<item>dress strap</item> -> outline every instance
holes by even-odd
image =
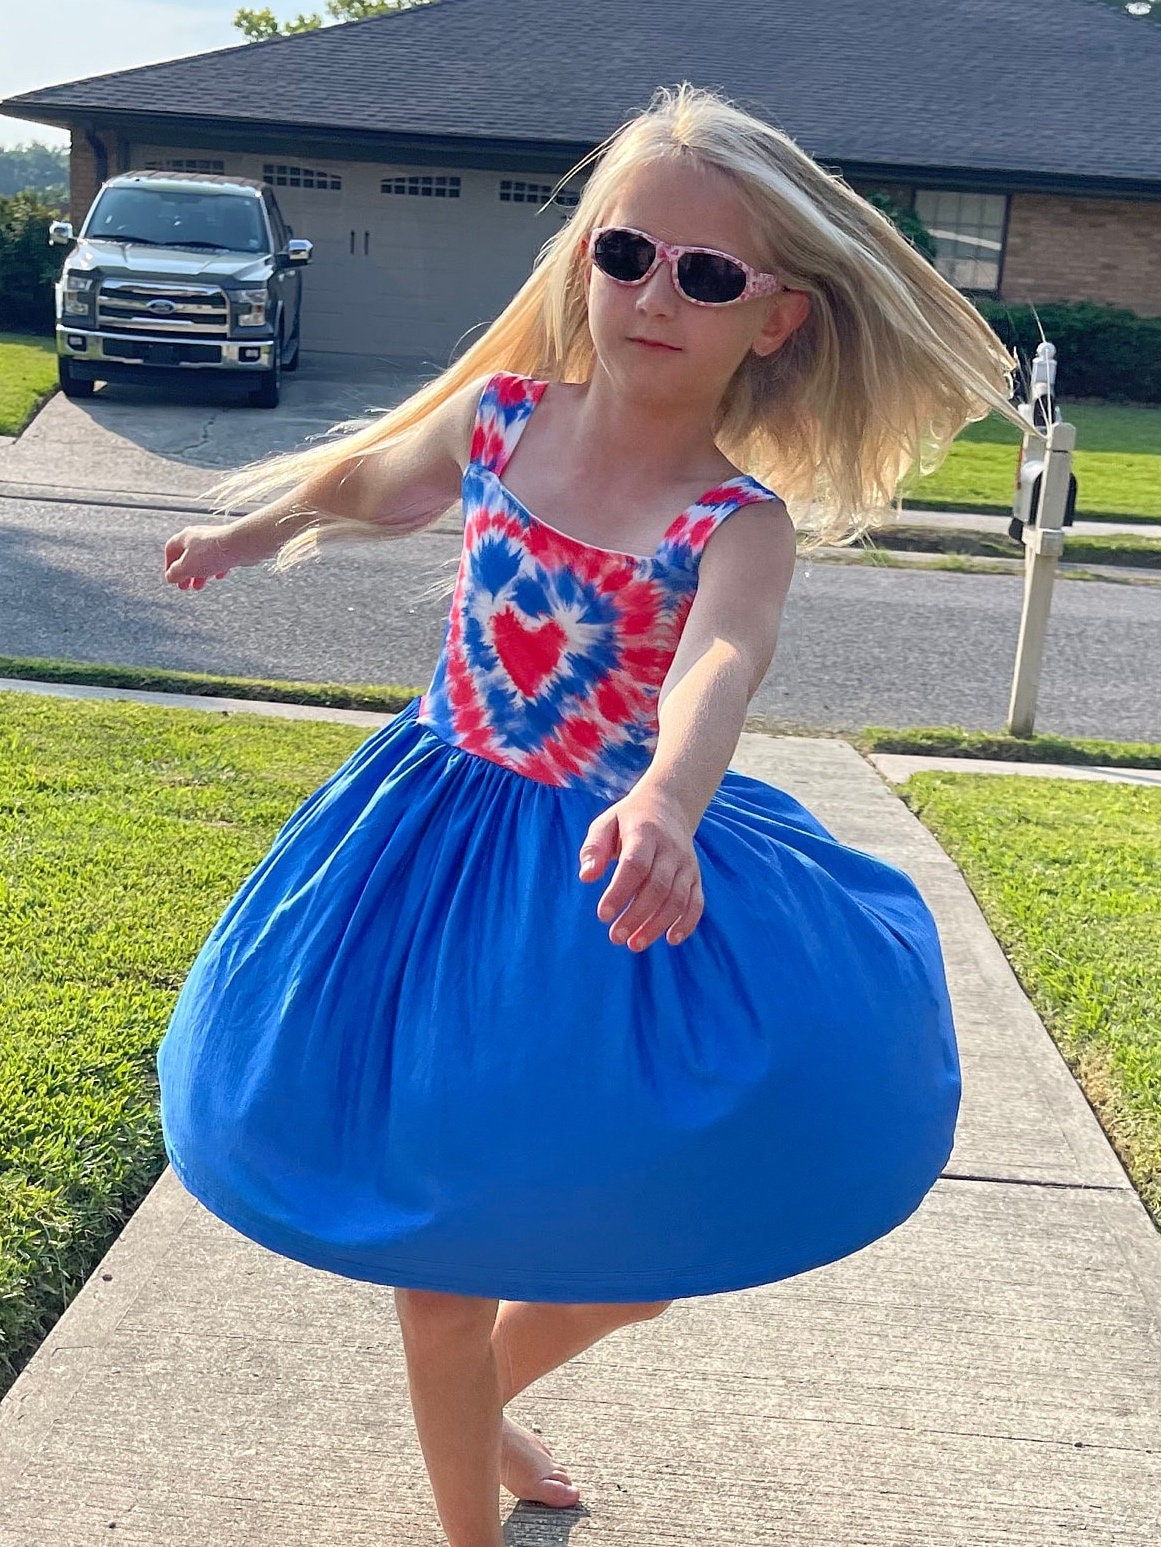
[[[667,542],[682,547],[695,559],[699,557],[709,539],[721,524],[738,509],[751,504],[779,500],[780,496],[749,474],[737,474],[709,490],[681,516],[667,535]]]
[[[507,371],[501,371],[493,374],[486,382],[477,405],[471,447],[472,459],[499,477],[511,455],[528,419],[545,389],[547,382]]]

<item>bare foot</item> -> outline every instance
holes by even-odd
[[[570,1507],[579,1501],[579,1488],[570,1481],[568,1471],[561,1465],[554,1463],[550,1449],[536,1436],[504,1414],[503,1420],[500,1475],[501,1484],[518,1498],[533,1500],[557,1507]]]

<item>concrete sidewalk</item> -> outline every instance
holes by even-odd
[[[520,1395],[509,1407],[515,1419],[537,1427],[582,1487],[581,1506],[564,1512],[503,1497],[512,1547],[586,1542],[602,1547],[1066,1547],[1155,1547],[1161,1536],[1161,1241],[1083,1095],[1025,996],[959,872],[874,767],[841,739],[742,735],[733,766],[793,792],[843,841],[887,858],[916,878],[940,925],[960,1043],[965,1089],[954,1155],[920,1209],[896,1231],[848,1259],[771,1286],[677,1302],[662,1318],[621,1330]],[[0,1547],[358,1547],[436,1547],[442,1540],[412,1423],[390,1289],[311,1270],[251,1244],[196,1203],[167,1169],[0,1405]]]

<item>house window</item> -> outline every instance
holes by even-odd
[[[334,174],[297,165],[266,163],[263,168],[263,180],[267,183],[273,185],[316,190],[342,190],[342,180],[340,175]]]
[[[559,205],[574,206],[579,202],[579,191],[566,189],[558,192],[554,199],[552,185],[512,179],[501,179],[499,186],[499,199],[504,202],[534,203],[540,205],[550,201]]]
[[[146,169],[212,173],[224,174],[225,160],[215,159],[183,158],[152,159],[144,164]]]
[[[936,269],[959,289],[996,292],[998,288],[1007,203],[1007,195],[963,192],[948,190],[916,189],[914,199],[914,211],[932,234],[936,245]]]
[[[456,175],[430,174],[418,174],[383,178],[379,187],[382,193],[418,196],[456,198],[460,196],[461,178]]]

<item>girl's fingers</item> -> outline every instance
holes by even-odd
[[[216,538],[211,537],[212,546],[207,550],[204,545],[186,539],[191,529],[184,529],[165,543],[163,578],[183,590],[202,590],[210,578],[225,579],[230,571],[230,564],[225,570],[205,574],[181,575],[177,573],[188,560],[190,568],[200,568],[204,562],[222,561],[227,555],[216,546]]]
[[[617,917],[629,904],[646,881],[652,868],[652,850],[639,847],[620,855],[612,880],[597,906],[597,913],[602,922],[609,922]]]
[[[687,939],[700,920],[702,908],[700,881],[695,875],[683,890],[673,889],[658,908],[631,932],[625,943],[633,950],[644,950],[664,935],[671,946]]]
[[[697,876],[692,876],[683,889],[679,883],[673,887],[669,896],[664,902],[636,933],[630,937],[628,944],[632,947],[643,949],[665,935],[671,945],[688,935],[692,926],[689,922],[692,910],[693,896],[697,883]]]
[[[608,808],[591,823],[579,853],[580,878],[587,881],[595,880],[606,870],[610,859],[616,857],[619,851],[619,827],[616,815],[612,808]]]
[[[671,894],[664,904],[660,907],[631,935],[626,943],[632,950],[644,950],[677,924],[683,916],[685,909],[682,901]]]
[[[674,890],[674,880],[678,873],[678,865],[672,865],[653,868],[644,884],[639,889],[628,906],[612,926],[610,937],[614,943],[623,943],[637,932],[645,929],[655,915],[670,905]],[[685,888],[679,885],[679,895],[683,894]]]
[[[687,939],[697,926],[703,910],[703,904],[700,879],[695,877],[684,906],[679,916],[669,927],[666,937],[669,945],[676,945]]]

